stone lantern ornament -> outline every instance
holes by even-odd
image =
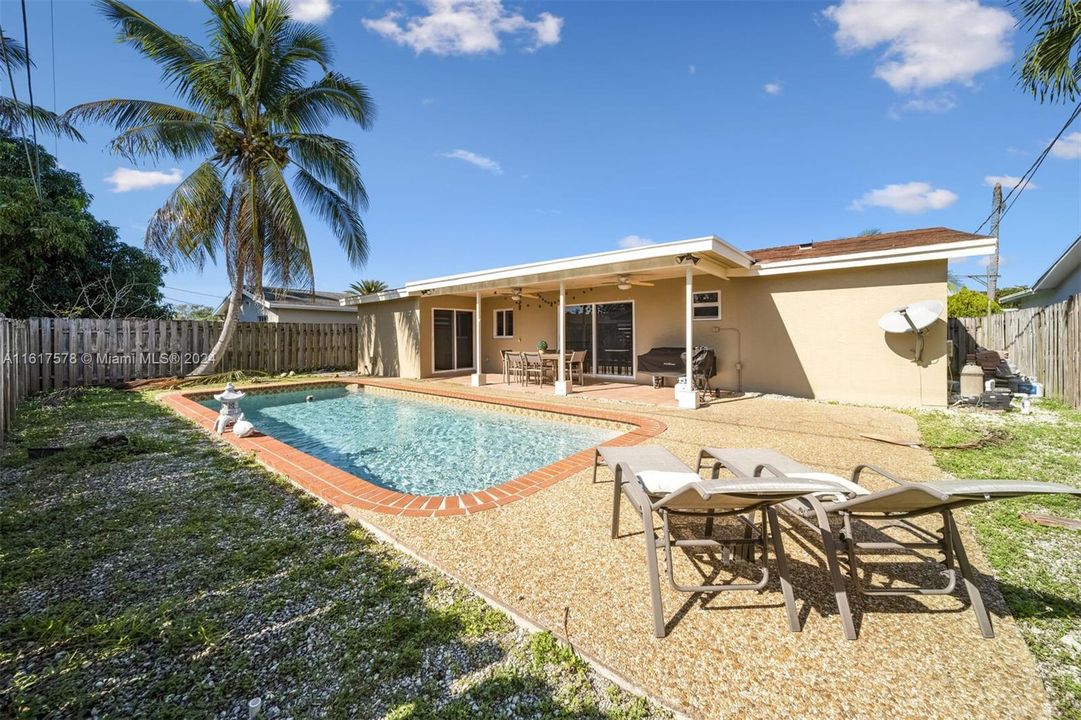
[[[214,427],[217,433],[222,434],[226,429],[242,419],[243,415],[239,406],[239,402],[247,393],[237,391],[232,383],[228,383],[223,392],[214,395],[214,400],[223,403]]]

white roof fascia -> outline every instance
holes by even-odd
[[[361,296],[349,296],[339,300],[339,304],[345,307],[349,307],[366,304],[410,297],[419,294],[402,288],[399,288]]]
[[[460,274],[406,283],[404,289],[413,292],[444,289],[456,286],[496,282],[504,280],[511,281],[518,277],[585,269],[597,268],[597,274],[606,274],[602,267],[606,265],[672,257],[684,254],[712,252],[739,267],[750,267],[752,261],[750,257],[713,236],[606,252]]]

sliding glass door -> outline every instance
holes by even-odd
[[[622,377],[634,377],[634,315],[632,302],[611,302],[567,306],[565,316],[566,344],[568,351],[586,350],[585,368],[587,373],[601,376]]]
[[[474,363],[473,353],[474,335],[473,311],[445,309],[433,309],[433,370],[437,372],[468,369],[472,368]]]

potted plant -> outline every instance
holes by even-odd
[[[539,340],[536,345],[538,351],[542,352],[546,352],[548,348],[548,343],[544,340]]]

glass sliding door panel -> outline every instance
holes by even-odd
[[[473,367],[473,334],[474,328],[472,311],[457,311],[455,320],[456,328],[456,345],[457,349],[456,360],[456,369],[465,369]]]
[[[433,310],[433,344],[434,350],[433,369],[437,371],[454,370],[454,312],[450,310],[438,310]]]
[[[565,316],[565,339],[567,352],[585,350],[587,354],[584,362],[585,373],[592,373],[593,351],[593,305],[571,305],[566,307]]]
[[[599,304],[595,306],[596,323],[596,364],[595,373],[600,375],[621,376],[633,376],[633,304],[629,302]]]

